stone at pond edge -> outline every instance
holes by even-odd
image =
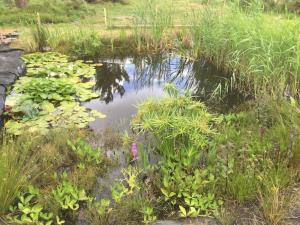
[[[17,77],[15,74],[7,72],[0,72],[0,85],[8,86],[13,84]]]
[[[3,110],[5,106],[5,92],[6,86],[12,85],[18,77],[24,74],[26,70],[26,68],[25,63],[19,58],[23,55],[23,50],[17,49],[12,49],[6,46],[1,46],[0,51],[0,116],[3,112]]]
[[[5,106],[5,95],[0,95],[0,116],[2,114]]]

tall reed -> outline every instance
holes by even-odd
[[[192,37],[193,45],[193,54],[199,57],[203,57],[211,61],[219,67],[238,75],[236,81],[239,88],[257,95],[263,91],[270,94],[289,95],[298,97],[299,86],[300,44],[300,39],[299,32],[300,24],[299,20],[291,20],[264,14],[259,10],[252,9],[248,12],[243,11],[236,7],[228,7],[221,9],[220,8],[208,7],[203,10],[195,11],[190,21],[190,33]]]
[[[141,1],[136,4],[134,14],[134,32],[138,48],[141,49],[142,45],[146,45],[148,49],[151,47],[157,48],[161,47],[163,40],[174,24],[174,19],[173,0],[166,0],[161,3],[157,0],[147,0],[145,1]]]
[[[49,32],[47,27],[41,23],[41,21],[39,13],[37,13],[37,16],[36,27],[32,29],[32,33],[34,44],[35,42],[35,47],[38,51],[42,52],[46,50],[47,48],[47,44],[48,44],[47,40],[49,35]]]

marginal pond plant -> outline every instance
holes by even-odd
[[[43,133],[47,132],[49,128],[60,128],[77,127],[82,128],[88,125],[88,123],[98,118],[104,118],[104,115],[94,110],[89,110],[79,104],[82,101],[86,101],[99,96],[98,94],[93,92],[92,89],[94,82],[89,79],[95,74],[94,66],[85,64],[81,61],[69,62],[68,57],[57,53],[35,53],[24,57],[28,67],[28,76],[20,78],[14,86],[11,94],[8,98],[6,103],[9,119],[5,124],[6,132],[18,135],[28,129],[31,131],[39,131]]]
[[[133,121],[133,127],[141,134],[145,134],[149,137],[154,149],[158,152],[161,158],[156,168],[158,172],[157,176],[153,179],[154,187],[160,190],[160,202],[155,203],[165,210],[163,214],[175,214],[181,217],[197,217],[201,215],[215,214],[223,207],[230,207],[224,199],[233,199],[241,205],[253,203],[262,210],[262,216],[271,224],[276,224],[283,219],[282,212],[288,207],[288,203],[283,200],[288,198],[283,195],[283,190],[289,189],[299,177],[299,128],[300,124],[299,115],[299,106],[293,98],[275,100],[270,97],[262,97],[258,102],[254,101],[244,103],[245,111],[220,115],[210,114],[205,106],[197,102],[188,94],[180,95],[178,91],[172,87],[166,87],[170,95],[160,100],[150,100],[139,105],[137,114]],[[272,204],[275,200],[279,204]],[[281,211],[280,215],[275,213]]]
[[[216,210],[222,203],[221,199],[216,196],[215,188],[216,180],[214,172],[210,167],[199,167],[199,165],[205,155],[211,140],[216,135],[216,131],[213,127],[221,122],[221,118],[209,113],[204,104],[193,100],[192,96],[188,93],[181,95],[177,89],[171,85],[167,85],[166,90],[169,95],[159,101],[149,100],[139,105],[139,109],[137,114],[133,121],[133,127],[138,130],[149,133],[154,136],[155,148],[162,158],[160,163],[161,185],[160,190],[164,200],[165,204],[177,211],[177,214],[182,217],[196,217]]]
[[[96,209],[96,202],[91,195],[93,186],[99,176],[103,175],[107,167],[104,154],[93,148],[86,142],[87,133],[81,130],[55,130],[51,129],[45,136],[38,133],[22,133],[21,135],[12,137],[7,135],[3,147],[0,148],[0,173],[1,177],[0,190],[0,198],[2,202],[0,206],[0,220],[6,223],[21,224],[38,224],[42,225],[73,223],[78,218],[79,210],[84,212],[88,210],[87,205],[91,205]],[[80,147],[80,153],[74,151],[68,144],[68,140],[75,145],[78,150]],[[82,158],[78,156],[90,156],[94,159],[92,163],[85,161],[85,157]],[[79,163],[84,164],[84,170],[78,167]],[[77,140],[81,140],[79,145]]]
[[[34,188],[33,186],[29,185],[23,192],[18,194],[18,200],[17,200],[15,205],[11,205],[10,208],[10,213],[7,217],[8,221],[12,223],[19,224],[32,224],[45,225],[49,225],[53,223],[53,213],[50,213],[46,211],[42,205],[38,203],[38,198],[40,194],[38,189]]]

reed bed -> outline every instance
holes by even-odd
[[[229,71],[237,77],[235,84],[241,89],[256,96],[262,92],[266,92],[270,94],[290,96],[299,98],[298,90],[299,92],[300,39],[299,32],[300,24],[299,20],[284,18],[279,16],[267,15],[259,10],[248,12],[241,11],[239,8],[233,7],[220,9],[220,8],[209,7],[201,11],[194,12],[193,17],[190,21],[191,25],[190,34],[193,43],[192,54],[198,57],[203,57],[212,62],[225,71]]]

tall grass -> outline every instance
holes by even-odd
[[[138,48],[141,49],[142,45],[146,43],[148,50],[151,46],[151,48],[157,48],[161,47],[163,41],[167,34],[174,25],[174,9],[172,0],[166,0],[162,3],[157,0],[147,0],[145,1],[141,1],[135,5],[134,20],[134,32]]]
[[[219,67],[238,75],[238,86],[246,92],[251,92],[256,96],[262,91],[270,94],[289,95],[298,97],[300,64],[300,37],[299,35],[300,21],[295,19],[289,20],[281,17],[263,14],[260,10],[253,10],[247,13],[236,7],[219,8],[209,7],[200,11],[194,12],[193,17],[190,21],[191,27],[190,32],[192,40],[194,44],[193,54],[199,57],[203,57],[211,61]]]
[[[37,13],[37,17],[36,26],[32,31],[33,38],[34,42],[36,45],[37,50],[41,52],[45,51],[47,47],[47,39],[49,35],[49,31],[47,27],[43,25],[42,25],[39,13]]]
[[[9,207],[15,199],[19,191],[28,184],[29,179],[32,178],[33,171],[37,168],[35,167],[36,157],[32,156],[29,150],[28,143],[24,143],[21,141],[16,141],[10,138],[5,137],[3,142],[0,148],[0,200],[0,217],[6,214]]]

